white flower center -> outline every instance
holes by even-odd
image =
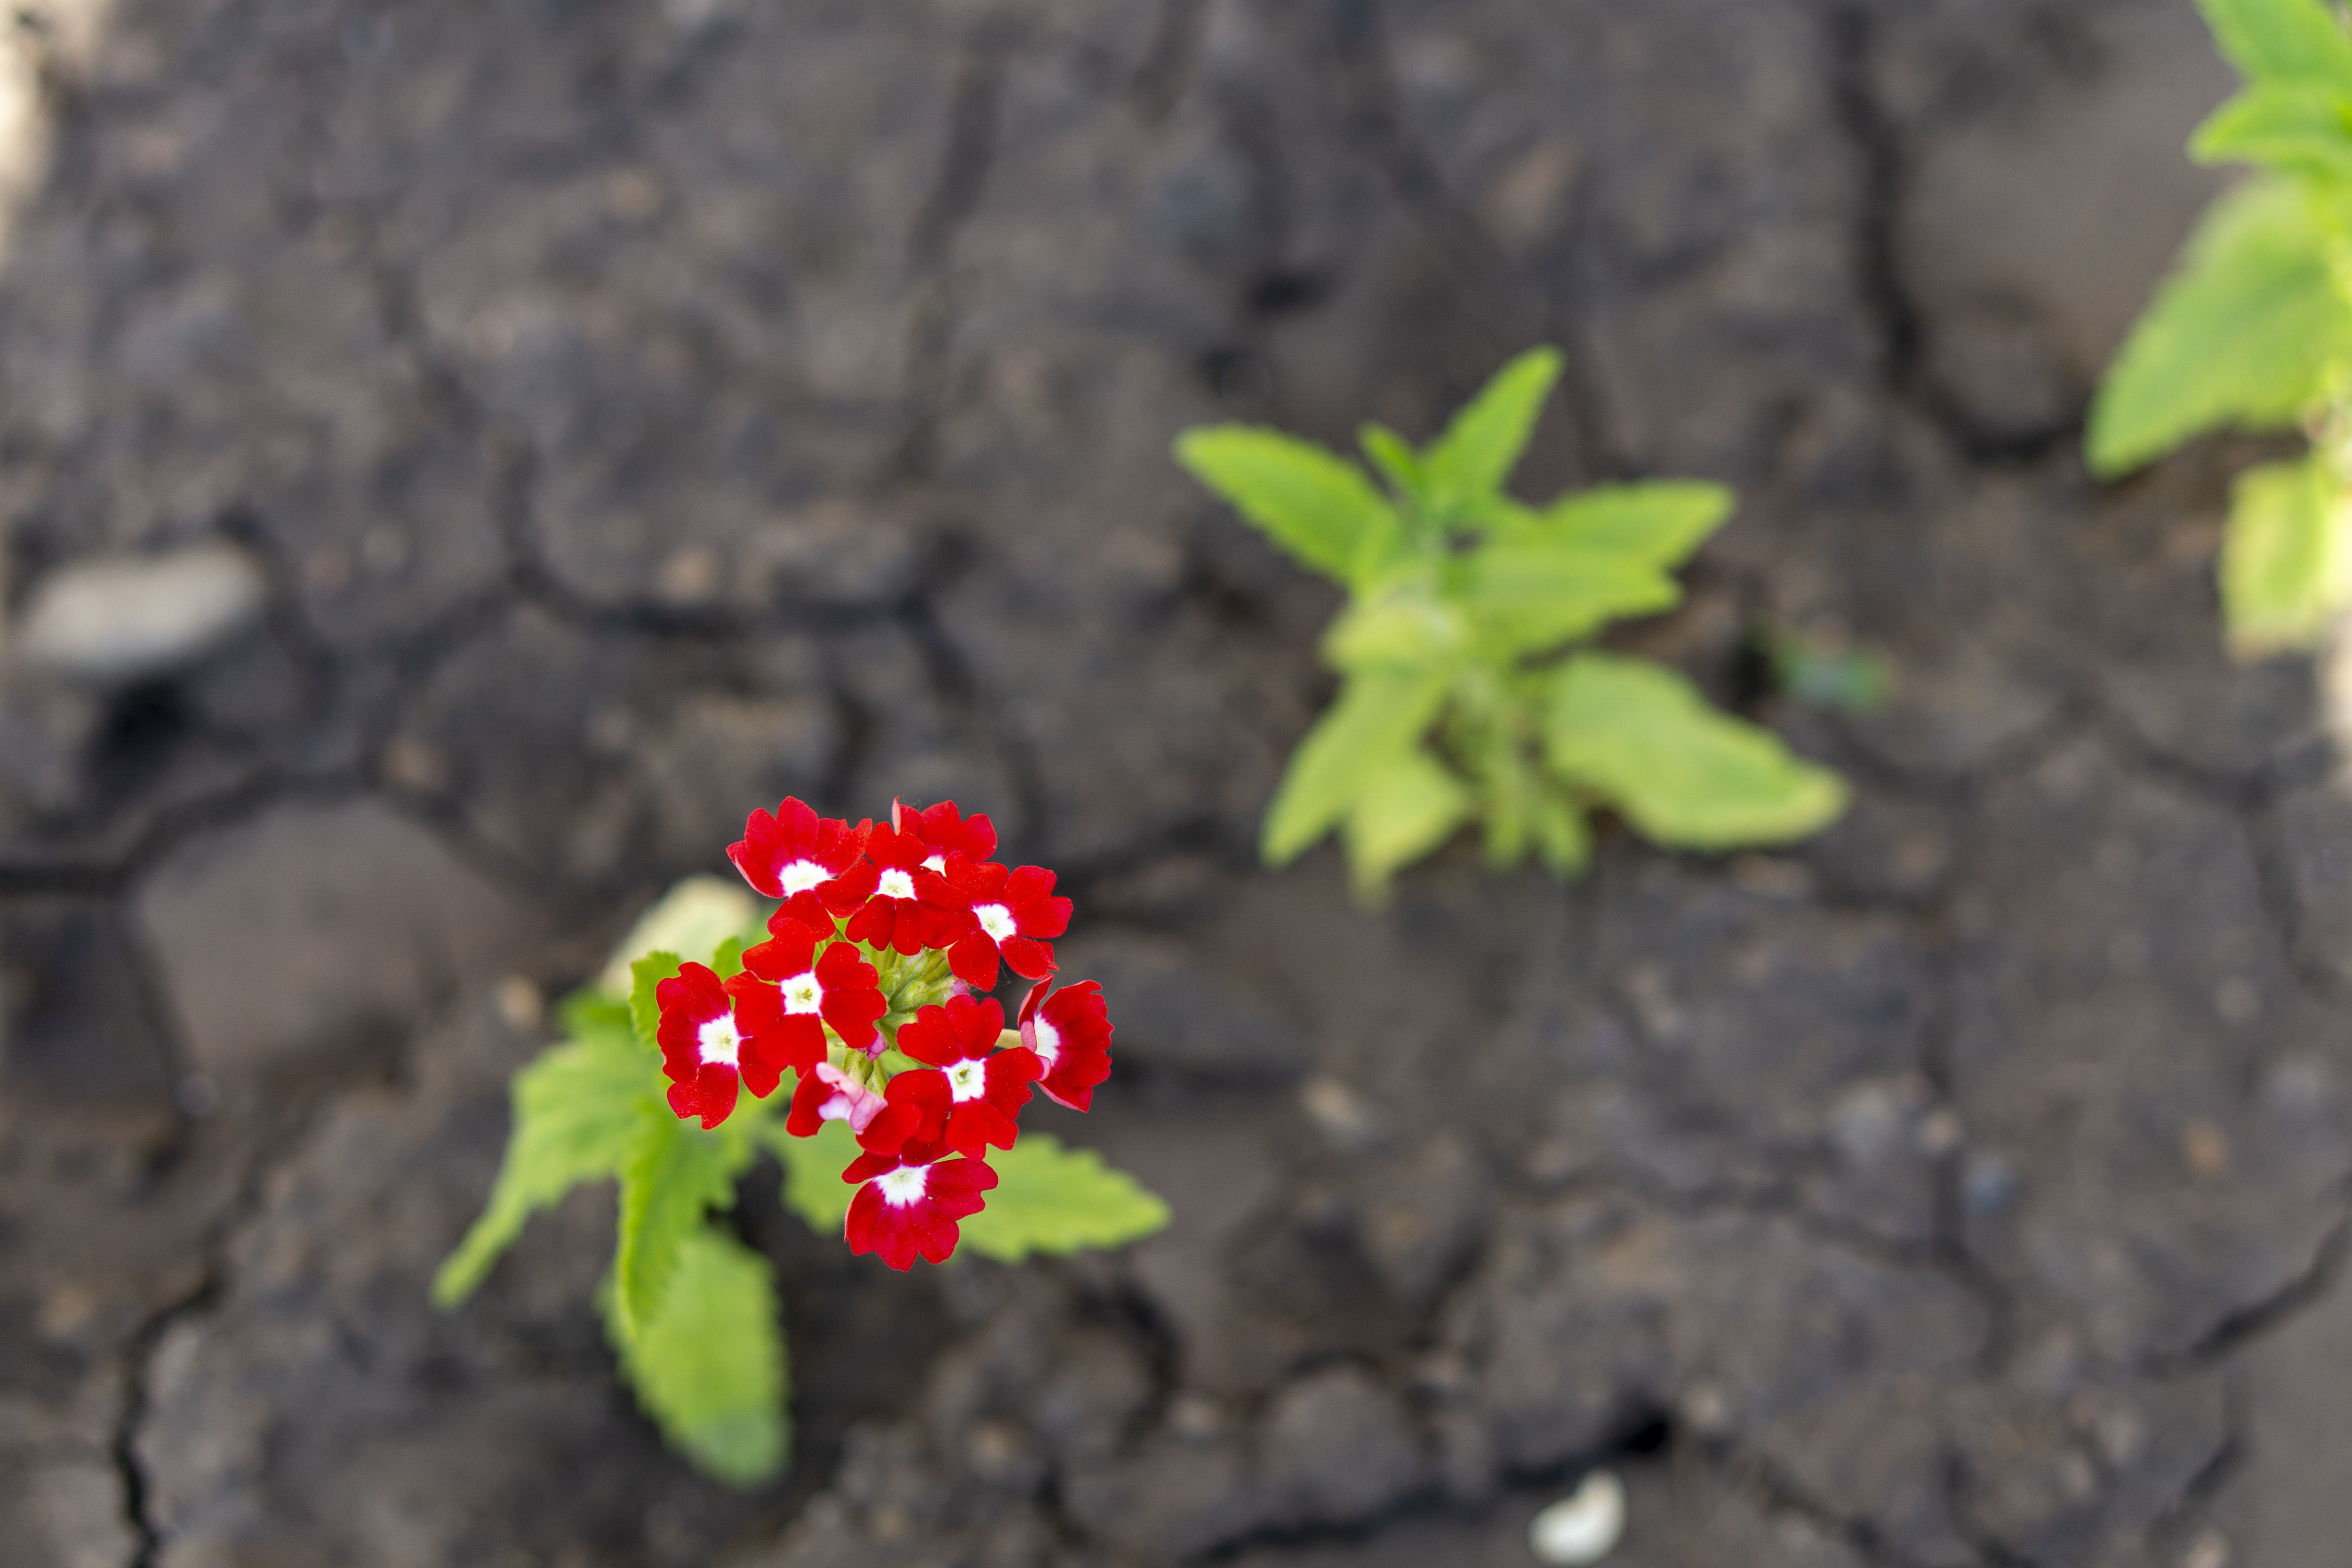
[[[943,874],[946,864],[944,853],[934,853],[926,858],[922,863],[925,868],[934,872]]]
[[[982,1059],[966,1059],[945,1070],[952,1098],[958,1103],[981,1098],[985,1094],[986,1062]]]
[[[824,881],[830,879],[830,875],[822,865],[808,859],[800,859],[784,866],[778,873],[778,879],[783,895],[788,898],[814,888]]]
[[[878,891],[880,895],[896,899],[911,900],[917,896],[910,872],[903,869],[893,868],[881,872],[878,881]]]
[[[813,1014],[819,1012],[823,995],[823,988],[812,971],[783,980],[779,986],[784,1010],[790,1015]]]
[[[700,1058],[703,1062],[736,1067],[742,1037],[730,1015],[723,1015],[706,1021],[698,1026],[698,1039]]]
[[[1032,1019],[1034,1037],[1033,1050],[1046,1069],[1050,1070],[1057,1061],[1060,1046],[1060,1037],[1058,1028],[1042,1016]]]
[[[992,903],[974,907],[972,910],[982,928],[992,940],[1000,943],[1016,934],[1016,927],[1011,912],[1007,906]]]
[[[877,1177],[877,1184],[885,1201],[894,1206],[902,1207],[914,1204],[923,1197],[927,1186],[928,1166],[903,1166]]]

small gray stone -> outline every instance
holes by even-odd
[[[249,554],[233,546],[213,542],[150,557],[111,557],[75,562],[44,577],[35,590],[17,637],[18,653],[34,668],[69,682],[105,689],[181,670],[257,622],[267,598],[268,584]]]

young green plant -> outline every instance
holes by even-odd
[[[2200,125],[2189,146],[2198,163],[2252,164],[2253,172],[2212,204],[2108,371],[2090,412],[2085,455],[2094,474],[2113,479],[2213,429],[2301,430],[2308,444],[2301,458],[2252,467],[2235,481],[2218,574],[2228,638],[2235,654],[2249,658],[2314,647],[2352,599],[2352,40],[2336,8],[2319,0],[2197,0],[2221,52],[2244,79],[2244,88]]]
[[[1188,430],[1175,446],[1179,462],[1299,563],[1342,584],[1349,600],[1320,647],[1341,688],[1292,758],[1263,826],[1264,858],[1282,865],[1336,829],[1361,897],[1382,897],[1395,873],[1475,822],[1492,864],[1507,868],[1534,855],[1559,875],[1576,874],[1589,860],[1591,813],[1605,806],[1659,845],[1707,851],[1792,840],[1817,831],[1843,811],[1846,793],[1835,775],[1793,756],[1775,735],[1715,708],[1685,676],[1655,663],[1589,646],[1613,621],[1666,612],[1682,599],[1672,572],[1730,515],[1734,497],[1711,483],[1654,481],[1597,487],[1530,508],[1503,489],[1561,368],[1558,352],[1539,347],[1510,362],[1425,449],[1375,424],[1363,427],[1360,444],[1383,485],[1353,461],[1273,429],[1231,425]]]
[[[514,1077],[512,1134],[486,1208],[436,1276],[434,1300],[451,1308],[475,1291],[530,1216],[584,1183],[615,1181],[618,1215],[614,1262],[597,1299],[609,1338],[639,1403],[671,1444],[709,1474],[740,1487],[766,1482],[788,1459],[788,1369],[772,1267],[723,1225],[740,1181],[763,1152],[783,1168],[785,1205],[814,1227],[901,1269],[966,1248],[1002,1261],[1123,1244],[1162,1227],[1167,1205],[1096,1155],[1016,1125],[1032,1091],[1081,1111],[1110,1069],[1108,1014],[1092,982],[1053,988],[1050,939],[1067,922],[1068,900],[1051,898],[1052,873],[993,864],[994,828],[944,802],[921,813],[895,808],[889,826],[828,821],[790,799],[774,814],[755,812],[730,856],[769,907],[735,885],[700,877],[678,885],[625,940],[602,978],[558,1009],[563,1038]],[[988,996],[1001,968],[1035,980],[1012,1029]]]

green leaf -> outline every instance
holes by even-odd
[[[678,1245],[674,1277],[657,1311],[631,1333],[618,1321],[618,1290],[605,1291],[607,1331],[639,1403],[669,1443],[711,1477],[739,1488],[756,1487],[781,1473],[787,1457],[789,1436],[784,1408],[788,1369],[770,1266],[765,1258],[704,1226],[697,1226]]]
[[[1394,757],[1365,779],[1346,819],[1345,838],[1353,882],[1360,897],[1380,897],[1397,870],[1437,847],[1472,816],[1473,796],[1452,773],[1424,752],[1417,750]]]
[[[683,966],[677,953],[658,950],[635,960],[631,966],[632,984],[628,994],[632,1025],[640,1041],[648,1047],[658,1050],[659,1007],[656,989],[659,982],[677,976]]]
[[[1561,372],[1562,357],[1557,349],[1538,346],[1517,356],[1494,375],[1470,403],[1458,411],[1441,437],[1426,451],[1423,459],[1431,504],[1444,515],[1468,506],[1501,489],[1528,441],[1542,405]]]
[[[1095,1151],[1066,1147],[1050,1135],[1030,1132],[990,1161],[1000,1181],[986,1195],[984,1210],[960,1221],[961,1245],[986,1257],[1010,1262],[1035,1254],[1064,1255],[1084,1248],[1118,1247],[1157,1232],[1169,1223],[1169,1206],[1130,1176],[1105,1164]]]
[[[1532,652],[1591,634],[1610,620],[1669,609],[1681,600],[1678,585],[1655,567],[1630,556],[1595,551],[1570,538],[1495,538],[1474,550],[1461,563],[1462,612],[1485,641],[1508,654]]]
[[[631,991],[631,969],[637,960],[658,951],[697,956],[710,952],[724,939],[759,929],[762,908],[738,879],[704,876],[689,877],[677,883],[641,916],[614,950],[599,984],[612,994],[626,996]]]
[[[635,1140],[619,1167],[620,1187],[618,1240],[614,1267],[614,1316],[624,1332],[632,1336],[658,1315],[688,1238],[702,1227],[705,1211],[731,1205],[733,1172],[729,1142],[674,1115],[664,1104],[641,1113]]]
[[[1187,469],[1303,564],[1349,584],[1362,581],[1395,558],[1402,544],[1402,526],[1391,506],[1357,466],[1314,445],[1267,428],[1230,425],[1188,430],[1176,441],[1176,458]]]
[[[2265,465],[2250,469],[2236,480],[2219,573],[2231,646],[2242,658],[2315,647],[2352,597],[2352,510],[2342,480],[2323,459],[2314,456],[2299,462]]]
[[[1356,599],[1334,622],[1320,646],[1325,660],[1343,672],[1388,666],[1432,674],[1460,658],[1470,639],[1470,630],[1458,608],[1436,596],[1425,584],[1412,584],[1379,595]]]
[[[581,1040],[610,1037],[635,1045],[636,1038],[626,995],[617,995],[595,987],[584,987],[570,994],[559,1003],[556,1011],[559,1028],[567,1039]]]
[[[1539,537],[1625,558],[1664,571],[1677,566],[1727,520],[1737,506],[1736,495],[1726,487],[1705,482],[1660,480],[1599,487],[1563,497],[1529,517],[1527,530]]]
[[[2281,174],[2342,184],[2352,183],[2352,103],[2338,90],[2305,83],[2260,85],[2238,95],[2214,112],[2197,131],[2189,146],[2193,159],[2203,163],[2242,163],[2258,164]]]
[[[1311,729],[1293,755],[1267,814],[1261,850],[1269,865],[1286,864],[1341,822],[1369,778],[1396,754],[1413,749],[1444,700],[1448,685],[1444,676],[1381,667],[1350,674],[1339,698]]]
[[[820,1236],[840,1237],[856,1188],[842,1179],[842,1173],[862,1152],[847,1121],[826,1121],[816,1134],[803,1139],[789,1135],[781,1123],[770,1122],[761,1131],[761,1140],[785,1170],[782,1201]]]
[[[2094,472],[2109,477],[2132,468],[2193,436],[2234,422],[2258,428],[2285,425],[2326,392],[2330,373],[2352,353],[2352,315],[2328,265],[2329,240],[2311,201],[2296,186],[2258,176],[2219,198],[2189,241],[2181,264],[2133,330],[2100,388],[2091,413],[2086,453]]]
[[[1390,481],[1400,495],[1418,500],[1426,487],[1426,477],[1421,458],[1400,434],[1378,423],[1367,423],[1359,428],[1359,444],[1371,462]]]
[[[2319,0],[2196,0],[2222,53],[2249,80],[2330,83],[2352,91],[2352,46],[2336,15]]]
[[[1534,831],[1539,856],[1548,869],[1563,879],[1581,872],[1589,863],[1591,851],[1590,826],[1583,807],[1549,794],[1539,798],[1534,816]]]
[[[1588,653],[1564,663],[1550,679],[1544,717],[1547,758],[1564,780],[1603,797],[1650,839],[1669,846],[1704,849],[1789,840],[1818,830],[1843,812],[1847,795],[1837,776],[1792,756],[1775,735],[1715,710],[1685,678],[1643,660]]]
[[[449,1308],[471,1294],[532,1213],[555,1204],[575,1184],[613,1175],[635,1135],[640,1120],[661,1100],[659,1060],[647,1055],[630,1034],[605,1029],[546,1051],[515,1076],[511,1089],[514,1125],[486,1209],[436,1273],[431,1293],[437,1305]]]

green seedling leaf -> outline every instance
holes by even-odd
[[[1025,1132],[1012,1149],[991,1156],[999,1184],[986,1194],[984,1210],[960,1221],[961,1247],[1006,1263],[1036,1254],[1064,1255],[1082,1249],[1121,1246],[1158,1232],[1169,1223],[1168,1205],[1126,1173],[1106,1165],[1093,1150],[1066,1147],[1048,1134]]]
[[[1591,834],[1585,809],[1550,794],[1540,798],[1533,820],[1538,854],[1547,868],[1563,878],[1580,873],[1591,861]]]
[[[1327,662],[1339,670],[1349,671],[1382,667],[1433,673],[1459,659],[1471,637],[1461,613],[1423,584],[1410,584],[1376,597],[1360,598],[1340,615],[1326,636],[1321,649]]]
[[[618,1321],[618,1289],[605,1291],[607,1332],[640,1405],[670,1443],[705,1472],[729,1485],[749,1489],[778,1476],[787,1458],[789,1435],[784,1413],[787,1376],[786,1350],[779,1329],[772,1271],[766,1259],[705,1226],[696,1226],[678,1244],[673,1278],[657,1312],[630,1333]]]
[[[1394,510],[1358,467],[1314,445],[1266,428],[1231,425],[1187,431],[1175,444],[1178,461],[1302,564],[1348,584],[1361,582],[1391,563],[1402,548],[1402,530]]]
[[[769,1122],[761,1131],[761,1140],[785,1171],[782,1201],[820,1236],[840,1237],[844,1230],[847,1211],[857,1189],[843,1180],[841,1175],[862,1152],[846,1121],[827,1121],[811,1138],[791,1137],[780,1122]]]
[[[2352,182],[2352,102],[2339,90],[2305,83],[2260,85],[2242,93],[2220,108],[2200,128],[2189,145],[2193,159],[2203,163],[2242,163],[2257,164],[2277,173],[2343,184]]]
[[[656,950],[635,961],[631,966],[632,984],[627,994],[632,1024],[639,1040],[649,1048],[658,1050],[659,1007],[657,994],[658,983],[677,976],[682,969],[682,962],[676,952]]]
[[[2086,447],[2090,466],[2102,477],[2121,474],[2196,435],[2232,423],[2257,428],[2284,426],[2324,393],[2330,370],[2352,353],[2352,315],[2327,263],[2328,237],[2310,200],[2299,187],[2258,176],[2224,195],[2210,210],[2189,244],[2181,264],[2135,327],[2100,388],[2092,410]]]
[[[2250,469],[2237,479],[2220,563],[2221,595],[2232,651],[2244,659],[2314,647],[2352,598],[2352,510],[2343,481],[2315,456],[2299,462],[2265,465]]]
[[[1601,553],[1608,553],[1662,571],[1678,566],[1729,518],[1738,501],[1727,488],[1706,482],[1659,480],[1601,487],[1563,497],[1528,518],[1522,529],[1528,534]]]
[[[1555,348],[1540,347],[1522,353],[1496,373],[1469,404],[1461,409],[1423,458],[1432,508],[1448,518],[1501,489],[1525,447],[1542,407],[1562,369],[1562,356]]]
[[[1401,435],[1386,426],[1369,422],[1359,429],[1359,445],[1376,468],[1387,479],[1399,495],[1418,501],[1425,490],[1426,476],[1421,458]]]
[[[1448,685],[1443,676],[1381,667],[1349,675],[1338,700],[1322,715],[1294,754],[1269,809],[1262,843],[1262,854],[1270,866],[1285,864],[1340,824],[1369,780],[1392,758],[1413,750],[1444,701]]]
[[[1564,663],[1551,677],[1544,717],[1546,757],[1563,780],[1603,798],[1653,841],[1697,850],[1783,841],[1816,832],[1843,812],[1847,795],[1836,776],[1793,756],[1775,735],[1715,710],[1685,678],[1647,661],[1589,653]]]
[[[2259,82],[2312,82],[2352,91],[2352,45],[2334,12],[2320,0],[2196,0],[2223,54],[2249,80]]]
[[[1346,818],[1345,838],[1353,882],[1360,898],[1379,899],[1398,869],[1436,848],[1472,816],[1474,797],[1454,775],[1424,752],[1415,750],[1392,758],[1365,778]]]
[[[574,1184],[612,1176],[640,1121],[661,1105],[659,1058],[648,1057],[625,1025],[616,1032],[607,1027],[546,1051],[512,1080],[513,1129],[487,1207],[436,1275],[431,1292],[437,1306],[451,1307],[471,1294],[532,1213],[557,1203]]]
[[[642,915],[614,950],[599,984],[610,994],[623,997],[631,994],[633,967],[638,960],[658,952],[698,958],[712,952],[723,940],[760,929],[763,908],[740,883],[709,876],[695,876],[681,880]]]
[[[1544,537],[1498,538],[1474,550],[1461,564],[1461,601],[1465,617],[1484,639],[1507,654],[1533,653],[1591,634],[1610,620],[1668,610],[1681,600],[1679,586],[1661,571],[1633,557],[1596,552],[1573,540]]]
[[[659,1314],[688,1238],[702,1229],[705,1212],[732,1204],[731,1142],[674,1116],[664,1104],[643,1112],[635,1139],[619,1167],[620,1187],[618,1237],[614,1270],[614,1318],[625,1335],[632,1337]]]

